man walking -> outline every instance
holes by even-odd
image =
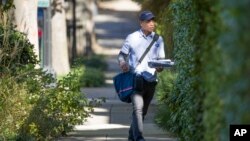
[[[161,59],[165,58],[164,45],[162,37],[157,38],[157,39],[153,44],[149,51],[146,54],[145,51],[146,49],[155,38],[157,36],[154,31],[155,27],[154,16],[152,12],[148,11],[144,11],[139,15],[139,19],[141,28],[138,30],[128,35],[122,47],[118,56],[118,61],[121,68],[123,72],[131,71],[135,73],[142,81],[142,87],[143,87],[141,91],[137,91],[130,97],[132,102],[133,107],[132,122],[129,130],[129,134],[128,141],[145,141],[143,134],[143,122],[144,118],[147,113],[148,107],[154,95],[155,89],[157,82],[157,73],[162,71],[164,68],[150,68],[148,65],[148,61],[157,59]],[[145,54],[145,56],[141,62],[139,61],[142,55]]]

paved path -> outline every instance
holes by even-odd
[[[105,72],[107,85],[105,87],[97,88],[83,88],[82,90],[88,98],[97,98],[106,97],[106,102],[99,107],[94,108],[94,112],[84,125],[80,125],[76,126],[74,131],[69,134],[69,137],[58,139],[64,141],[126,141],[128,134],[128,130],[131,119],[131,106],[132,105],[120,102],[116,94],[112,85],[112,78],[116,73],[120,71],[117,64],[116,57],[124,39],[125,39],[127,35],[137,29],[139,26],[137,18],[138,12],[141,9],[138,5],[130,0],[115,0],[111,1],[105,1],[100,4],[99,14],[95,17],[96,25],[95,31],[96,33],[97,41],[99,45],[96,52],[107,56],[106,60],[109,65],[107,72]],[[154,123],[154,117],[156,109],[155,101],[153,101],[146,117],[144,125],[144,135],[147,141],[174,141],[174,139],[169,137],[167,133],[159,129]]]

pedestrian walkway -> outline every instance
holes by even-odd
[[[120,71],[117,62],[116,58],[123,41],[128,34],[139,28],[137,17],[140,6],[130,0],[115,0],[111,1],[104,1],[100,3],[99,15],[95,17],[95,29],[98,46],[95,51],[97,53],[106,55],[106,60],[109,66],[107,71],[105,72],[107,85],[105,87],[97,88],[83,88],[82,91],[89,99],[96,98],[100,98],[104,97],[107,101],[100,106],[94,108],[94,111],[84,124],[82,125],[75,126],[75,130],[69,134],[69,136],[64,138],[60,138],[60,141],[127,141],[128,131],[131,120],[132,106],[128,104],[120,102],[114,89],[112,83],[112,77]],[[144,136],[147,141],[176,141],[172,138],[167,134],[169,133],[163,131],[157,127],[154,123],[154,117],[156,109],[156,101],[154,100],[149,108],[148,114],[145,119],[144,126]]]

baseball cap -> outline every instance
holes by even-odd
[[[155,17],[151,11],[144,11],[142,12],[141,12],[139,16],[139,20],[142,21],[149,20],[155,18]]]

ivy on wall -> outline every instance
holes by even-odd
[[[182,141],[198,141],[202,140],[209,141],[229,141],[228,130],[230,124],[242,124],[250,122],[250,115],[247,109],[250,109],[249,87],[250,83],[249,75],[250,69],[250,59],[249,55],[250,51],[248,47],[250,40],[249,36],[250,10],[249,11],[250,1],[218,0],[213,1],[207,0],[201,1],[197,0],[172,0],[170,4],[165,10],[162,15],[162,23],[160,23],[161,31],[172,31],[174,52],[173,53],[176,65],[176,71],[172,74],[177,76],[172,82],[164,78],[172,78],[165,75],[160,76],[160,87],[158,87],[158,94],[160,106],[166,108],[160,108],[160,113],[166,113],[157,117],[157,122],[162,127],[178,136]],[[167,21],[172,23],[167,25]],[[173,84],[169,88],[169,83]],[[171,30],[166,28],[172,28]]]

